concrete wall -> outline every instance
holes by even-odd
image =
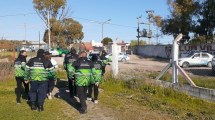
[[[143,46],[139,46],[137,49],[137,54],[145,56],[154,57],[167,58],[171,58],[171,50],[172,46],[170,45],[145,45]]]
[[[139,46],[137,49],[137,54],[145,56],[154,57],[167,58],[171,58],[172,46],[173,45],[142,45],[144,46]],[[179,51],[180,55],[182,53],[186,53],[190,51],[208,51],[206,52],[213,54],[211,55],[215,55],[215,44],[203,44],[199,45],[180,45],[179,47]]]
[[[172,88],[177,91],[186,93],[192,96],[193,96],[207,100],[214,101],[215,101],[215,89],[211,89],[199,87],[195,87],[188,85],[183,85],[175,84],[168,82],[160,80],[154,80],[150,81],[153,82],[153,83],[163,87],[166,88]]]

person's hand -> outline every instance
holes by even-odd
[[[98,86],[99,86],[99,82],[96,82],[95,85]]]

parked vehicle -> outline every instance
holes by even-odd
[[[212,60],[211,64],[212,62],[212,69],[215,73],[215,57],[213,57]]]
[[[118,56],[118,61],[120,61],[124,62],[130,60],[130,58],[127,54],[123,53],[119,53]],[[112,61],[112,54],[109,54],[105,56],[109,61]]]
[[[207,51],[193,50],[189,51],[188,51],[180,53],[180,58],[182,58],[190,56],[194,54],[195,53],[203,52],[207,52]]]
[[[195,53],[186,57],[182,58],[179,58],[178,62],[180,67],[181,66],[184,68],[186,68],[190,66],[206,66],[211,67],[212,65],[212,59],[214,56],[208,53],[204,52],[198,52],[200,53]]]
[[[89,53],[87,57],[90,61],[92,57],[94,55],[95,55],[99,57],[100,56],[99,52],[91,52],[93,53]]]
[[[66,54],[69,53],[69,50],[66,50],[59,48],[55,49],[50,49],[49,52],[50,52],[52,56],[57,56],[61,57]]]

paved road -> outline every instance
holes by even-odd
[[[141,57],[134,55],[130,55],[130,60],[126,62],[119,62],[119,72],[123,74],[136,74],[140,73],[140,74],[144,73],[153,72],[159,72],[163,70],[163,68],[170,62],[167,60],[159,59],[147,58]],[[215,76],[215,73],[212,72],[211,68],[207,67],[191,67],[183,69],[188,72],[189,75],[213,77]],[[63,65],[63,61],[64,57],[53,57],[53,59],[55,59],[59,65]],[[109,71],[111,70],[111,66],[107,66],[107,70]]]

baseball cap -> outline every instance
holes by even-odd
[[[52,54],[48,51],[45,51],[45,55],[50,55]]]

